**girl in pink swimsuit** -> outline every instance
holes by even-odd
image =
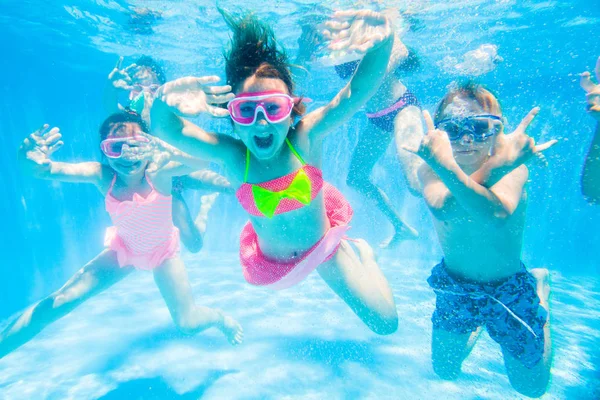
[[[189,173],[191,168],[174,161],[152,171],[148,171],[149,159],[156,149],[165,150],[158,140],[147,135],[144,122],[136,114],[118,113],[108,118],[101,127],[101,147],[108,164],[95,162],[67,163],[51,161],[49,156],[62,145],[58,128],[49,129],[46,125],[26,139],[19,151],[21,164],[30,173],[40,178],[69,182],[93,183],[105,196],[106,208],[114,225],[107,230],[105,240],[106,249],[74,275],[62,288],[29,308],[0,334],[0,358],[27,342],[49,324],[65,315],[86,300],[115,284],[135,269],[150,270],[176,325],[182,332],[190,334],[212,327],[219,328],[232,344],[240,343],[244,334],[238,323],[218,310],[195,305],[184,264],[179,256],[179,231],[172,223],[172,206],[171,183],[173,176]],[[171,159],[186,158],[186,165],[194,164],[189,156],[174,152]]]
[[[355,249],[345,237],[353,211],[338,190],[323,181],[321,169],[324,138],[351,117],[374,93],[384,77],[393,42],[389,21],[383,15],[370,11],[337,12],[327,34],[338,50],[351,50],[364,53],[364,58],[352,80],[329,104],[306,115],[297,123],[293,120],[304,113],[303,101],[293,96],[294,88],[286,54],[277,46],[272,30],[253,17],[235,18],[221,11],[233,33],[231,48],[226,56],[227,86],[217,87],[206,86],[219,81],[218,77],[182,78],[164,85],[157,91],[151,112],[153,133],[195,157],[216,162],[226,166],[228,178],[237,189],[237,198],[251,218],[241,234],[240,255],[244,276],[249,283],[274,289],[284,289],[298,283],[315,269],[331,289],[338,294],[370,329],[379,334],[392,334],[397,328],[398,321],[394,300],[388,283],[375,262],[371,248],[362,240],[353,241]],[[208,133],[182,117],[194,116],[204,112],[221,117],[231,116],[236,137]],[[227,110],[212,105],[228,102]],[[353,26],[352,37],[347,36],[348,26]]]

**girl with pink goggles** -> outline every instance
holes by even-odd
[[[115,159],[122,157],[122,149],[124,144],[133,140],[134,141],[142,143],[149,143],[148,139],[140,135],[133,135],[135,136],[117,137],[109,137],[101,142],[100,145],[102,151],[107,157]]]
[[[291,115],[295,103],[301,99],[294,98],[284,93],[276,91],[266,91],[264,92],[255,92],[243,93],[237,96],[228,103],[227,107],[234,122],[240,125],[249,126],[254,125],[259,111],[261,111],[269,123],[277,123],[283,121]]]

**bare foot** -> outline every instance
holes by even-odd
[[[535,278],[537,282],[537,286],[536,290],[539,298],[540,298],[540,304],[547,309],[549,309],[549,297],[550,293],[549,276],[549,271],[544,268],[535,268],[530,270],[530,272]]]
[[[404,224],[396,229],[395,233],[391,237],[384,241],[380,244],[380,248],[384,248],[391,249],[395,248],[401,243],[406,240],[414,240],[419,237],[419,233],[415,229],[408,225]]]
[[[205,195],[201,196],[201,205],[200,210],[197,217],[196,216],[195,224],[201,233],[203,235],[206,230],[206,226],[209,212],[216,200],[220,193],[211,193],[213,194]]]
[[[218,311],[222,318],[222,320],[218,327],[226,337],[231,345],[238,345],[242,343],[243,339],[243,330],[240,324],[235,320],[231,317],[225,315],[222,311],[218,310]]]

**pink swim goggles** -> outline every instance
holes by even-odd
[[[259,111],[261,111],[269,123],[277,123],[283,121],[291,115],[295,103],[298,99],[277,91],[266,91],[264,92],[255,92],[243,93],[237,96],[228,103],[227,107],[234,122],[240,125],[249,126],[255,123]]]
[[[129,136],[125,137],[118,137],[108,138],[104,140],[100,143],[101,150],[107,157],[115,159],[122,157],[122,148],[125,143],[132,140],[137,141],[141,143],[145,143],[149,142],[148,139],[142,136]]]

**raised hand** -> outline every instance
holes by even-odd
[[[369,51],[376,48],[393,35],[390,21],[384,14],[369,10],[349,10],[347,11],[338,11],[333,15],[333,19],[325,23],[325,28],[322,33],[325,39],[330,41],[328,47],[331,52],[338,52],[352,53],[363,55]]]
[[[128,91],[134,90],[133,81],[129,74],[137,68],[137,64],[132,64],[127,67],[123,69],[122,68],[123,57],[120,57],[115,66],[113,70],[109,73],[108,78],[111,83],[116,89]]]
[[[427,110],[423,110],[423,116],[426,124],[427,130],[418,148],[415,148],[403,145],[401,146],[403,149],[416,155],[423,159],[430,167],[435,170],[439,167],[448,169],[456,164],[453,153],[450,141],[446,132],[435,128],[431,115]]]
[[[49,129],[49,124],[44,124],[43,126],[28,136],[21,145],[18,151],[18,159],[22,167],[29,172],[38,172],[50,169],[51,163],[50,156],[64,144],[61,139],[60,129],[56,127]]]
[[[207,113],[215,117],[226,117],[230,114],[227,109],[216,107],[215,105],[226,103],[236,97],[231,91],[231,86],[227,85],[223,86],[209,86],[212,84],[219,82],[220,78],[216,76],[208,76],[206,77],[187,77],[178,79],[167,83],[159,88],[155,96],[156,99],[159,99],[172,109],[176,114],[186,117],[194,117],[203,113]]]
[[[490,159],[497,161],[499,164],[513,168],[517,167],[532,160],[535,156],[544,162],[545,158],[541,153],[555,145],[558,141],[552,140],[536,146],[534,139],[526,134],[526,130],[533,120],[539,111],[539,107],[534,107],[527,115],[513,132],[509,134],[498,134],[496,142]]]
[[[581,76],[581,86],[586,92],[587,105],[586,108],[588,112],[594,118],[599,121],[600,121],[600,56],[597,61],[595,69],[596,80],[599,84],[595,84],[590,77],[590,73],[586,71]]]

